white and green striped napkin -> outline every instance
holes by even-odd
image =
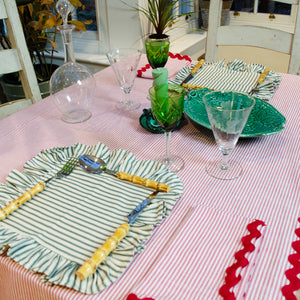
[[[228,90],[246,93],[249,93],[255,87],[260,75],[265,70],[265,66],[258,64],[250,64],[248,65],[244,62],[240,60],[235,60],[226,64],[224,60],[217,62],[209,63],[205,62],[195,75],[187,84],[217,90]],[[266,100],[271,100],[276,88],[279,84],[282,77],[277,73],[270,71],[262,84],[258,85],[258,91],[252,94],[254,96]],[[181,84],[185,78],[189,75],[195,64],[190,65],[192,66],[183,67],[174,80],[169,80],[169,83]]]
[[[183,191],[182,181],[173,173],[169,172],[165,166],[153,161],[137,161],[133,154],[122,149],[111,152],[103,143],[92,146],[77,144],[70,147],[54,148],[42,151],[35,157],[24,165],[24,173],[14,169],[7,177],[7,183],[0,185],[0,208],[3,208],[37,183],[53,176],[71,156],[77,157],[84,153],[94,154],[107,162],[107,167],[116,170],[163,182],[171,186],[171,193],[159,193],[132,226],[128,234],[95,273],[82,282],[75,276],[75,272],[84,261],[90,257],[121,224],[128,221],[126,217],[129,212],[152,192],[150,189],[120,180],[106,173],[96,174],[87,173],[79,165],[67,178],[51,180],[44,191],[36,195],[0,223],[0,249],[4,249],[8,244],[9,248],[7,255],[28,269],[42,274],[41,279],[48,283],[52,283],[66,286],[88,294],[93,294],[102,290],[119,278],[129,264],[135,254],[143,249],[145,243],[151,235],[153,227],[159,224],[165,216],[169,215],[174,204],[180,197]]]

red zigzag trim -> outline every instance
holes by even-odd
[[[170,52],[169,53],[169,57],[173,59],[186,60],[190,62],[192,62],[192,59],[188,56],[186,55],[174,54]],[[137,71],[137,77],[142,77],[142,73],[146,71],[148,69],[150,69],[150,64],[146,64],[145,66],[138,70]]]
[[[290,283],[282,287],[281,291],[282,291],[283,296],[287,299],[294,299],[296,300],[297,298],[293,293],[298,290],[300,289],[300,280],[297,276],[300,272],[300,240],[299,240],[292,242],[292,247],[296,252],[296,253],[289,255],[288,260],[291,264],[293,266],[292,268],[285,271],[285,274]],[[300,228],[297,228],[295,231],[296,236],[300,239]],[[298,218],[298,222],[300,222],[300,218]]]
[[[138,77],[142,77],[142,73],[146,71],[148,69],[150,69],[150,64],[146,64],[145,66],[138,70],[137,71],[137,75]]]
[[[174,59],[176,58],[180,60],[186,60],[190,62],[192,62],[192,59],[187,55],[174,54],[170,52],[169,54],[169,58],[170,57]]]
[[[264,227],[265,223],[259,220],[255,220],[254,222],[248,224],[247,229],[249,231],[249,235],[242,237],[241,241],[242,241],[243,248],[236,252],[234,256],[236,260],[236,262],[226,269],[225,282],[223,286],[219,289],[219,293],[224,299],[231,300],[236,299],[235,294],[230,290],[237,285],[242,278],[240,274],[237,277],[236,273],[237,269],[241,267],[242,268],[246,267],[249,263],[248,259],[246,258],[246,254],[255,251],[255,246],[251,242],[252,239],[257,239],[261,236],[261,232],[258,230],[258,226],[263,225]]]
[[[153,298],[149,298],[145,297],[147,298],[142,298],[142,299],[137,297],[135,294],[132,293],[128,295],[126,300],[154,300]]]

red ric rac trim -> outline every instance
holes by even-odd
[[[169,57],[173,59],[186,60],[190,62],[192,62],[192,59],[188,56],[186,55],[174,54],[170,52],[169,53]],[[145,66],[138,70],[137,71],[137,77],[142,77],[142,73],[147,71],[147,69],[150,69],[150,64],[146,64]]]
[[[137,297],[135,294],[132,293],[127,296],[127,300],[155,300],[152,298],[142,298],[142,299]]]
[[[256,220],[246,226],[248,231],[249,231],[249,235],[244,236],[241,240],[243,247],[242,249],[236,252],[234,256],[236,260],[231,266],[226,269],[225,282],[221,288],[219,289],[219,293],[223,298],[227,300],[231,300],[236,299],[236,297],[232,290],[234,286],[236,286],[242,278],[240,274],[236,275],[237,268],[242,268],[246,267],[249,263],[248,259],[246,258],[246,254],[255,251],[255,246],[251,243],[252,239],[257,239],[261,237],[261,233],[258,229],[258,226],[265,225],[264,221]]]
[[[138,77],[142,77],[142,73],[145,72],[146,72],[147,69],[150,69],[150,64],[146,64],[145,66],[138,70],[137,71],[137,75]]]
[[[298,240],[293,242],[292,244],[292,248],[297,252],[290,255],[289,254],[288,260],[293,267],[285,271],[286,278],[290,281],[290,283],[282,287],[281,291],[282,291],[283,296],[287,299],[291,299],[296,300],[297,298],[294,294],[294,292],[300,289],[300,280],[297,276],[300,272],[300,239],[299,241],[300,235],[300,228],[295,229],[295,233],[298,238]],[[298,222],[300,222],[300,218],[298,218]]]
[[[188,56],[186,55],[174,54],[170,52],[169,53],[169,57],[174,59],[178,58],[176,59],[182,60],[186,60],[190,62],[192,62],[192,59]]]

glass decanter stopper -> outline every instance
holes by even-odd
[[[89,119],[92,115],[90,111],[92,103],[95,86],[95,81],[93,76],[89,70],[84,66],[75,62],[72,40],[72,31],[75,26],[67,24],[68,15],[72,9],[72,5],[66,0],[59,0],[56,6],[57,11],[61,14],[64,24],[58,27],[61,33],[63,39],[65,59],[64,64],[57,69],[52,75],[50,79],[50,94],[54,96],[54,101],[57,107],[62,114],[62,120],[68,123],[76,123],[83,122]]]

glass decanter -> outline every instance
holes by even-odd
[[[76,63],[73,49],[72,38],[72,31],[75,26],[67,23],[68,14],[72,11],[72,5],[66,0],[59,0],[56,6],[58,13],[60,13],[63,19],[63,25],[58,27],[62,35],[64,46],[65,59],[64,64],[59,67],[52,75],[50,79],[50,94],[53,95],[54,101],[57,107],[62,114],[62,120],[68,123],[76,123],[83,122],[89,119],[92,115],[90,111],[92,104],[93,94],[95,87],[95,81],[93,76],[87,68],[80,64]]]

